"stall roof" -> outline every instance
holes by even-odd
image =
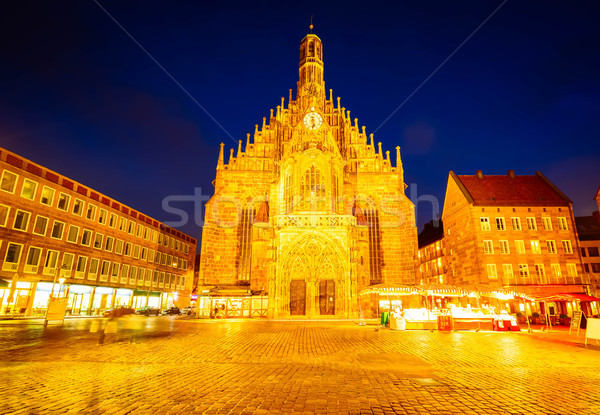
[[[598,298],[584,294],[580,293],[564,293],[555,295],[549,297],[539,298],[539,300],[550,301],[582,301],[587,302],[600,301],[600,298]]]

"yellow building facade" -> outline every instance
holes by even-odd
[[[376,146],[372,137],[358,123],[324,85],[323,43],[315,34],[309,34],[301,41],[299,71],[295,100],[291,88],[286,106],[285,98],[255,130],[252,138],[249,133],[244,146],[240,139],[237,152],[232,148],[226,161],[222,143],[214,183],[215,193],[206,205],[201,253],[200,284],[205,291],[219,287],[247,288],[249,293],[268,295],[268,317],[302,316],[307,317],[325,316],[354,317],[358,315],[358,293],[366,286],[382,283],[414,283],[417,240],[413,203],[404,195],[405,186],[399,146],[394,166],[387,151],[383,153],[381,143]]]

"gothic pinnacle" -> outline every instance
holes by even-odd
[[[221,166],[223,166],[224,162],[224,144],[222,141],[220,144],[220,150],[218,160],[218,167]]]
[[[242,148],[242,140],[238,140],[238,148],[237,157],[240,157],[241,156]]]

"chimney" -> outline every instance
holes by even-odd
[[[482,177],[483,179],[483,175],[482,170],[477,170],[476,173],[476,177],[481,179]]]
[[[507,172],[508,177],[513,178],[514,180],[515,176],[514,170],[508,170],[508,174]]]

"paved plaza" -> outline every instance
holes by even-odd
[[[48,413],[173,414],[202,413],[217,414],[313,413],[322,414],[450,414],[540,413],[587,414],[600,413],[600,350],[539,340],[527,333],[397,331],[377,330],[375,325],[359,326],[357,322],[319,321],[231,321],[195,320],[179,317],[130,317],[119,320],[119,332],[107,334],[101,346],[96,328],[101,319],[75,319],[66,321],[64,326],[44,328],[39,322],[0,322],[0,413],[44,414]]]

